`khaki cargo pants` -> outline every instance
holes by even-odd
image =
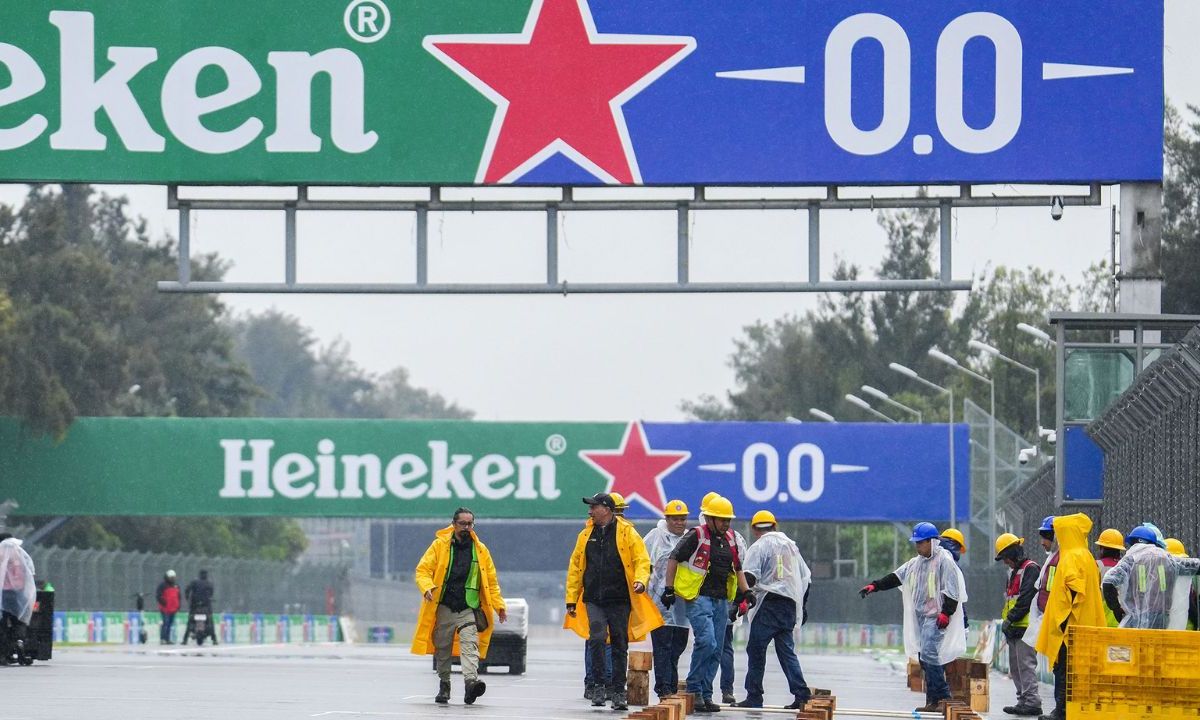
[[[441,681],[449,681],[451,672],[451,663],[454,635],[458,633],[459,654],[464,680],[477,680],[479,655],[478,634],[473,610],[469,608],[460,612],[454,612],[444,605],[438,605],[436,616],[436,623],[433,635],[437,673]]]

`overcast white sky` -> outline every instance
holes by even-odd
[[[340,337],[350,344],[355,361],[377,373],[399,365],[409,368],[413,382],[476,411],[482,420],[682,420],[679,402],[706,393],[721,395],[734,384],[727,360],[744,325],[814,308],[817,295],[755,295],[462,297],[382,296],[223,296],[238,313],[274,308],[300,317],[324,344]],[[1109,197],[1101,208],[1069,208],[1062,222],[1051,223],[1048,209],[958,211],[954,245],[955,278],[967,278],[990,265],[1041,266],[1077,281],[1088,265],[1109,255]],[[699,213],[693,222],[692,280],[781,280],[806,278],[806,218],[804,213]],[[572,281],[666,281],[674,279],[675,214],[566,214],[563,223],[560,278]],[[414,229],[410,216],[342,214],[300,217],[299,267],[301,281],[405,281],[414,278]],[[540,215],[497,216],[457,214],[430,217],[430,281],[539,281],[544,278],[544,223]],[[199,213],[193,226],[193,252],[215,252],[234,262],[229,281],[282,281],[282,215],[259,213]],[[1200,104],[1200,50],[1193,38],[1200,21],[1200,4],[1191,0],[1166,0],[1166,90],[1174,105]],[[860,211],[823,214],[823,267],[827,275],[838,256],[874,271],[882,256],[884,240],[872,212]],[[177,232],[177,214],[167,210],[164,187],[109,186],[104,191],[130,196],[135,211],[149,220],[156,236]],[[0,201],[19,201],[24,188],[0,185]],[[848,419],[860,418],[856,410],[835,408]]]

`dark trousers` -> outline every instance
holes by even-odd
[[[796,603],[787,598],[777,595],[768,594],[754,617],[751,626],[747,648],[748,666],[745,683],[747,693],[746,702],[761,703],[763,699],[763,679],[766,667],[766,651],[769,643],[774,642],[775,652],[788,683],[791,694],[799,701],[806,702],[812,697],[805,680],[795,650],[793,632],[797,623]]]
[[[1067,647],[1065,642],[1060,648],[1056,662],[1053,670],[1055,707],[1054,714],[1055,718],[1066,718],[1066,713],[1067,659]]]
[[[734,627],[732,623],[726,626],[723,645],[720,657],[720,686],[723,694],[732,694],[735,680],[733,643],[733,633]]]
[[[585,675],[584,679],[585,687],[596,685],[607,687],[610,682],[612,667],[612,648],[607,642],[603,641],[596,643],[589,639],[585,643],[585,657],[584,661],[585,671]],[[597,678],[593,676],[591,660],[593,647],[598,644],[603,647],[605,659],[605,672]]]
[[[176,613],[161,612],[162,620],[160,628],[160,642],[165,644],[171,642],[171,633],[173,628],[173,624]]]
[[[612,654],[611,675],[608,688],[611,693],[624,693],[626,689],[628,646],[628,628],[631,606],[627,604],[603,604],[587,603],[586,607],[589,619],[589,640],[592,644],[591,663],[593,678],[604,678],[605,659],[604,644],[607,635]]]
[[[685,627],[665,625],[652,631],[651,636],[653,651],[654,685],[655,693],[661,698],[678,692],[678,666],[679,660],[687,645],[689,630]]]

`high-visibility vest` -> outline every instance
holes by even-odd
[[[1059,559],[1059,552],[1055,551],[1047,561],[1046,570],[1046,579],[1045,586],[1040,589],[1037,600],[1039,611],[1044,613],[1056,572]]]
[[[1006,589],[1006,601],[1003,607],[1002,616],[1007,621],[1009,612],[1013,609],[1019,598],[1022,585],[1024,572],[1033,562],[1027,558],[1015,572]],[[1011,624],[1015,627],[1027,628],[1029,624],[1029,613],[1027,612],[1025,616]]]
[[[693,600],[699,595],[699,591],[707,575],[711,561],[711,532],[706,525],[701,525],[696,528],[699,542],[696,549],[686,563],[678,565],[674,586],[677,594],[686,600]],[[724,533],[732,554],[734,567],[739,563],[737,545],[733,530]],[[738,588],[736,573],[731,571],[727,581],[727,599],[733,601]]]
[[[1107,557],[1102,558],[1097,561],[1100,571],[1100,577],[1102,582],[1107,571],[1116,566],[1120,561],[1116,558]],[[1104,608],[1108,628],[1118,628],[1120,624],[1114,613],[1105,601]]]

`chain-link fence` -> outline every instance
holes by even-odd
[[[1179,538],[1193,555],[1200,555],[1200,440],[1200,330],[1199,326],[1187,334],[1180,344],[1166,352],[1136,378],[1131,386],[1097,419],[1088,427],[1088,432],[1106,453],[1104,480],[1104,519],[1107,524],[1125,530],[1147,521],[1155,522],[1167,535]]]
[[[82,549],[69,549],[34,545],[25,547],[34,561],[38,579],[49,581],[56,590],[56,608],[63,610],[116,611],[134,609],[137,594],[145,595],[147,609],[154,609],[155,590],[169,568],[175,570],[183,588],[205,568],[215,586],[215,607],[219,612],[339,613],[348,573],[344,566],[290,563],[243,559]]]

